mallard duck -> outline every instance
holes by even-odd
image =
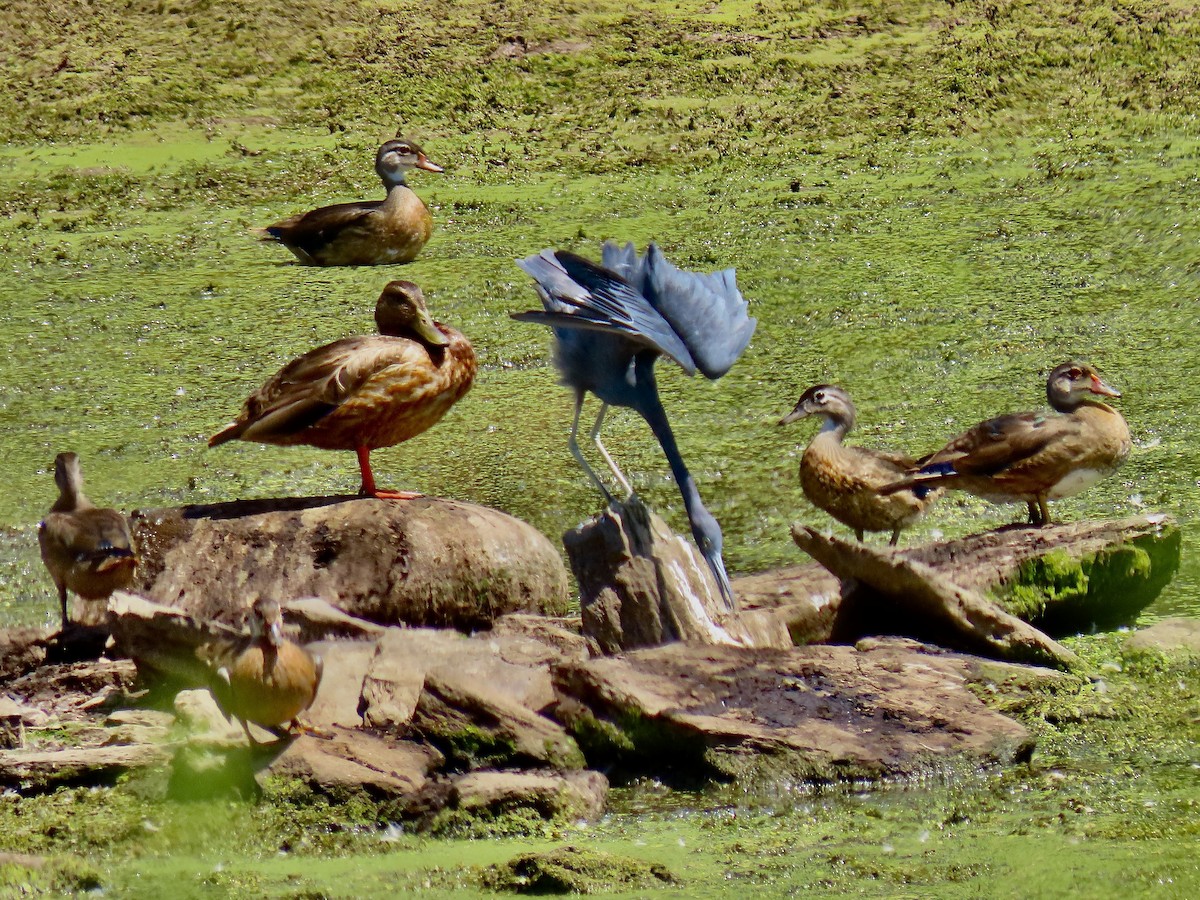
[[[377,489],[369,458],[372,450],[401,443],[430,429],[472,387],[477,361],[469,341],[458,331],[431,319],[419,286],[407,281],[391,281],[381,292],[374,315],[380,334],[345,338],[310,351],[287,365],[247,399],[237,420],[210,438],[209,447],[235,439],[282,445],[308,445],[329,450],[352,450],[357,453],[364,494],[382,499],[410,499],[420,494]]]
[[[63,630],[70,624],[67,606],[67,591],[72,591],[85,600],[101,600],[132,582],[137,562],[135,549],[125,516],[113,509],[96,507],[83,492],[83,479],[78,455],[72,452],[57,454],[55,461],[55,479],[60,495],[39,527],[38,533],[41,556],[58,590]]]
[[[406,184],[405,173],[414,167],[439,174],[443,169],[429,160],[416,143],[406,139],[395,139],[386,142],[378,149],[375,166],[387,194],[384,200],[349,202],[323,207],[289,217],[253,232],[262,240],[282,242],[303,264],[324,266],[393,264],[411,262],[431,237],[433,226],[431,214],[423,202]]]
[[[1121,393],[1103,381],[1091,366],[1069,361],[1056,367],[1047,378],[1047,400],[1057,415],[1035,412],[1006,415],[981,422],[952,440],[945,447],[920,462],[920,468],[883,489],[885,493],[910,488],[921,490],[936,486],[964,490],[995,503],[1026,502],[1031,524],[1040,526],[1051,522],[1047,501],[1075,495],[1117,469],[1131,450],[1131,435],[1121,414],[1097,397],[1120,397]]]
[[[811,415],[823,416],[823,426],[804,451],[800,465],[801,485],[805,495],[812,503],[855,531],[858,540],[862,541],[866,531],[891,531],[890,545],[896,545],[901,530],[914,522],[936,498],[938,491],[923,492],[920,498],[911,490],[883,496],[877,490],[904,476],[915,464],[915,460],[902,454],[844,445],[843,440],[856,424],[856,409],[848,393],[838,386],[820,384],[806,390],[792,411],[781,419],[779,424],[784,425]]]
[[[281,611],[277,601],[258,598],[247,615],[251,634],[242,643],[220,649],[212,661],[215,667],[213,694],[225,714],[237,717],[251,743],[257,743],[250,732],[249,723],[260,725],[284,740],[292,728],[302,728],[297,719],[315,700],[323,674],[323,663],[320,657],[283,636]]]

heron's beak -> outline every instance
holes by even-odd
[[[1092,374],[1090,388],[1091,392],[1099,395],[1117,398],[1121,397],[1121,392],[1106,383],[1097,375]]]
[[[717,553],[702,553],[716,580],[722,596],[730,612],[736,610],[736,600],[721,555]]]

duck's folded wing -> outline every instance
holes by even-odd
[[[758,323],[747,314],[748,306],[737,287],[735,270],[731,268],[708,274],[688,272],[679,269],[668,261],[653,242],[646,253],[646,294],[653,306],[660,312],[687,347],[701,372],[710,379],[719,378],[729,370],[748,345]]]
[[[377,374],[403,361],[410,354],[427,357],[418,361],[428,365],[427,352],[416,343],[372,336],[345,339],[317,349],[293,361],[247,400],[243,413],[235,425],[237,433],[227,436],[223,431],[210,442],[236,437],[267,442],[297,434],[334,412]]]
[[[323,207],[293,216],[266,227],[265,231],[277,239],[306,249],[319,247],[331,240],[334,235],[359,221],[379,207],[383,201],[355,201]]]
[[[1036,412],[1003,416],[983,422],[965,432],[927,460],[921,468],[922,472],[936,474],[943,470],[963,475],[977,475],[990,476],[1003,472],[1044,451],[1054,443],[1063,439],[1072,428],[1073,423],[1067,417],[1044,415]]]

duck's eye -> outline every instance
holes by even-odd
[[[1068,377],[1073,380],[1077,380],[1083,376],[1082,370],[1078,368],[1072,368],[1068,373]]]
[[[823,391],[818,391],[814,396],[814,401],[819,404],[824,404],[827,399],[826,393]]]

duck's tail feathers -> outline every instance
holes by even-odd
[[[241,423],[235,422],[230,424],[209,438],[208,443],[208,447],[214,447],[238,438],[243,433],[245,426]]]
[[[949,480],[959,475],[951,462],[942,462],[924,466],[903,478],[879,488],[878,493],[884,496],[890,495],[910,488],[919,500],[923,500]]]

